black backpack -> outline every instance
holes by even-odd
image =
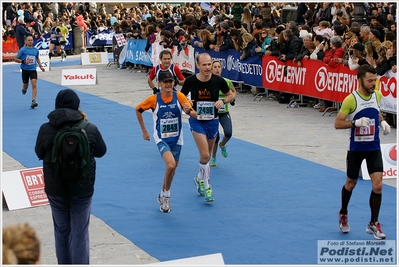
[[[54,139],[52,151],[52,159],[53,175],[55,179],[76,181],[80,179],[86,179],[89,177],[90,161],[91,158],[90,153],[90,143],[85,129],[88,126],[89,122],[83,120],[77,124],[69,124],[62,127],[57,133]]]

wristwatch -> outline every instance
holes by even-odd
[[[188,115],[190,115],[191,111],[191,109],[190,109],[186,112],[184,112]]]
[[[354,128],[355,126],[356,128],[355,121],[355,120],[352,120],[351,122]]]
[[[226,104],[226,100],[225,99],[221,99],[224,104]]]

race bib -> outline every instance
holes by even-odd
[[[215,115],[215,111],[214,102],[203,101],[199,101],[198,103],[197,101],[197,109],[196,111],[198,115],[198,120],[210,120],[214,119]]]
[[[178,122],[178,118],[172,118],[168,119],[160,119],[161,134],[162,138],[166,138],[179,136],[178,135],[179,129]]]
[[[25,64],[28,65],[34,65],[35,63],[35,57],[30,55],[27,55],[25,59]]]
[[[374,141],[375,129],[375,119],[370,119],[370,123],[369,126],[363,126],[357,127],[355,128],[354,137],[354,141],[357,142],[369,142]]]

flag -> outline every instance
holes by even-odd
[[[200,2],[200,7],[209,12],[209,11],[213,11],[215,8],[214,6],[209,3],[211,2]]]

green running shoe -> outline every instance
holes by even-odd
[[[203,196],[205,195],[205,188],[204,181],[202,180],[200,181],[199,182],[197,177],[195,177],[194,180],[194,182],[197,188],[197,191],[198,195]]]
[[[217,166],[217,164],[216,157],[211,157],[210,162],[210,166]]]
[[[228,156],[227,146],[226,145],[224,146],[221,145],[221,143],[219,143],[219,148],[220,146],[222,156],[225,158],[229,157]]]
[[[210,186],[207,190],[206,188],[205,197],[205,201],[208,202],[212,202],[214,201],[212,188]]]

